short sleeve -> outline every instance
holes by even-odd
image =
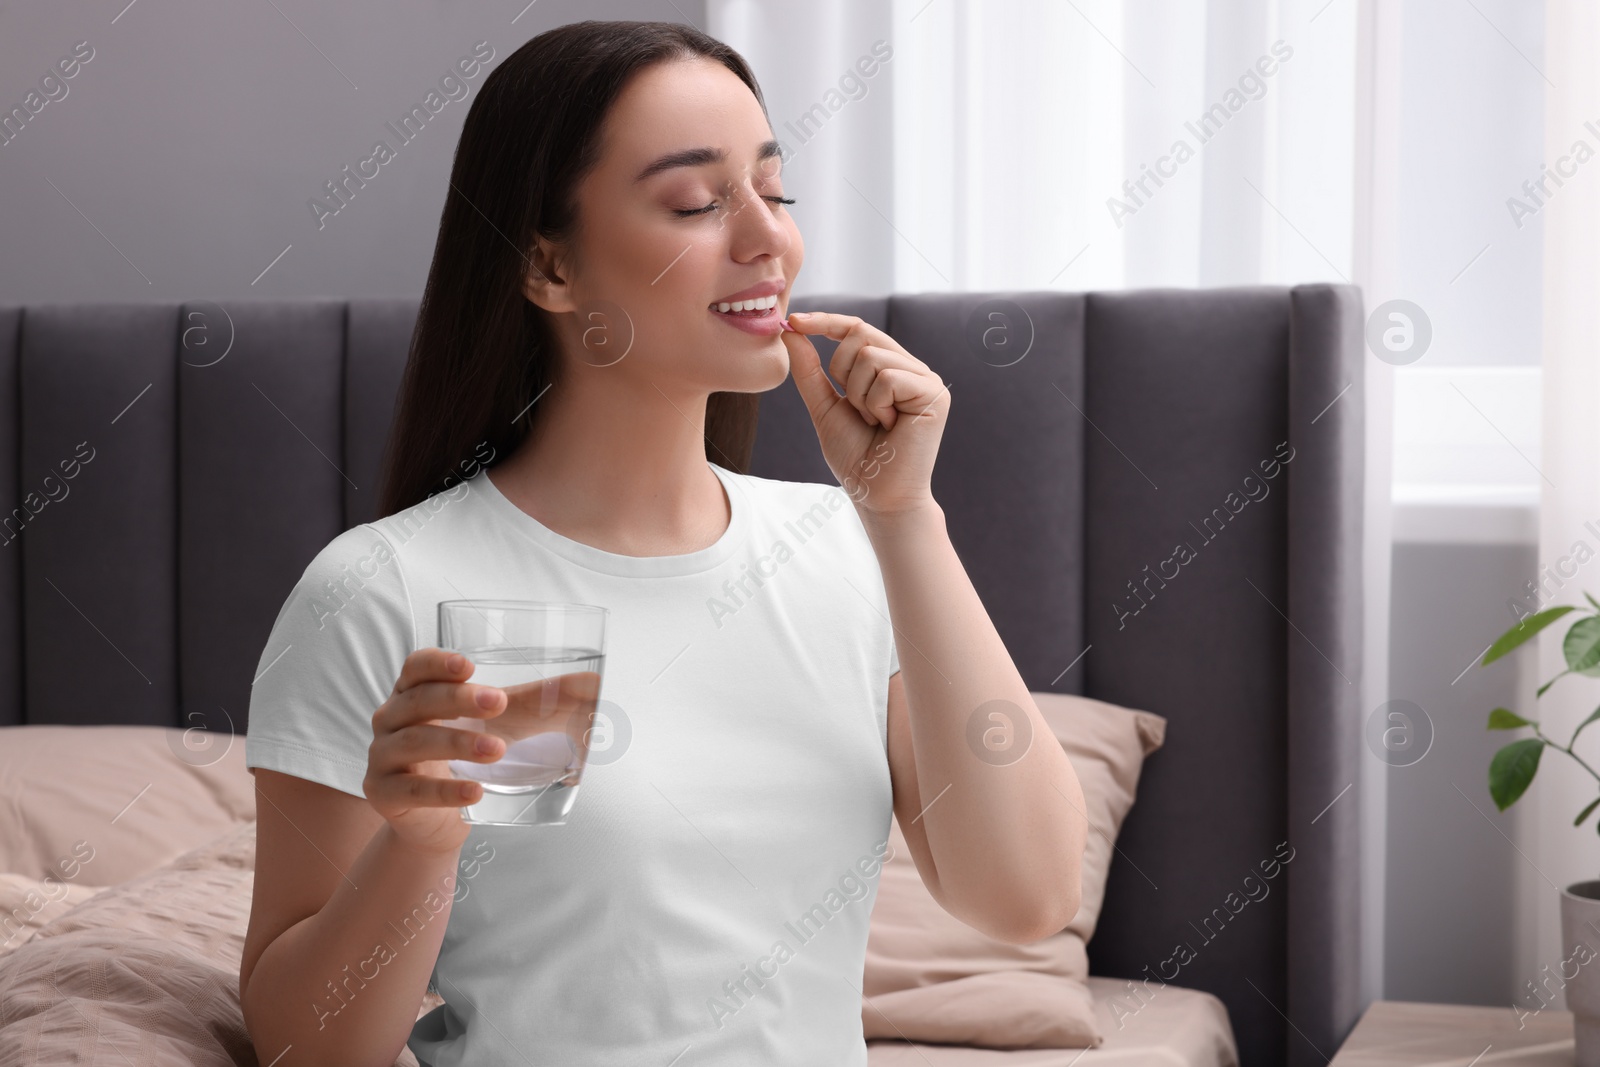
[[[824,488],[822,495],[839,494],[847,501],[841,510],[849,515],[849,524],[857,543],[856,549],[864,587],[875,590],[879,598],[875,613],[881,621],[882,630],[887,632],[888,658],[887,679],[900,671],[896,637],[890,616],[882,573],[873,545],[857,510],[841,486],[835,485]]]
[[[341,533],[313,558],[280,610],[257,665],[250,700],[246,742],[246,767],[266,767],[362,797],[373,713],[387,699],[414,644],[415,628],[401,563],[391,544],[375,527],[365,523]]]

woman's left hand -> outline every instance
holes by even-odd
[[[811,417],[829,467],[858,508],[885,514],[914,509],[933,502],[930,485],[932,469],[949,410],[949,390],[938,375],[889,336],[856,316],[813,312],[791,314],[787,319],[795,330],[780,333],[790,355],[791,374]],[[817,350],[806,334],[821,334],[839,342],[825,376]],[[828,381],[830,376],[845,388],[840,396]]]

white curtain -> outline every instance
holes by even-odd
[[[1581,172],[1548,198],[1544,227],[1543,380],[1539,562],[1550,604],[1583,604],[1584,589],[1600,597],[1600,566],[1574,550],[1579,541],[1600,554],[1600,464],[1600,212],[1600,200],[1592,177]],[[1564,755],[1546,750],[1534,785],[1522,799],[1518,828],[1532,863],[1519,866],[1517,913],[1522,924],[1517,942],[1530,948],[1518,961],[1520,973],[1531,978],[1554,959],[1560,940],[1558,887],[1600,876],[1600,847],[1592,820],[1576,829],[1572,819],[1595,794],[1595,781]],[[1580,138],[1596,148],[1596,137],[1584,126],[1600,116],[1600,72],[1593,59],[1600,44],[1600,8],[1588,0],[1547,0],[1545,73],[1551,85],[1546,91],[1545,140],[1552,169]],[[1565,678],[1535,703],[1531,690],[1524,699],[1545,734],[1565,744],[1578,724],[1600,701],[1600,690],[1586,677]],[[1559,621],[1540,637],[1539,681],[1548,680],[1565,667],[1560,642],[1568,626]],[[1595,738],[1587,732],[1577,751],[1594,752]]]
[[[1399,0],[1170,2],[1166,0],[1072,0],[1066,4],[1006,0],[708,0],[709,31],[749,59],[764,89],[775,134],[787,146],[785,189],[808,246],[797,292],[878,294],[937,291],[1064,290],[1351,282],[1364,287],[1368,309],[1394,293],[1398,146],[1393,114]],[[1372,358],[1367,388],[1368,470],[1363,705],[1378,708],[1387,691],[1391,367]],[[1359,782],[1366,836],[1366,996],[1381,993],[1384,794],[1381,773]]]
[[[790,148],[786,187],[808,243],[803,291],[894,292],[1197,286],[1353,280],[1356,232],[1357,4],[1337,1],[1322,8],[1295,0],[1230,0],[1225,4],[1098,0],[1046,4],[1003,0],[894,0],[866,4],[839,0],[709,0],[709,31],[745,54],[761,80],[776,134]],[[857,65],[880,41],[890,56],[864,78]]]

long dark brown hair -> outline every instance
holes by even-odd
[[[392,428],[384,452],[379,517],[406,509],[472,475],[476,458],[490,465],[512,453],[530,432],[541,407],[530,404],[557,375],[557,340],[547,313],[525,297],[524,286],[536,234],[561,243],[576,234],[575,187],[598,160],[601,127],[612,104],[634,73],[661,61],[704,57],[724,64],[747,84],[765,112],[766,106],[754,75],[737,51],[692,27],[667,22],[586,20],[551,29],[525,42],[489,74],[469,109],[455,154],[434,253],[409,348]],[[745,474],[754,441],[760,394],[717,392],[708,397],[705,427],[706,457],[721,466]]]

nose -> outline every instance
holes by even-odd
[[[780,256],[787,252],[791,242],[788,228],[774,212],[771,205],[755,189],[752,183],[747,180],[737,184],[729,193],[730,199],[736,200],[735,206],[721,218],[721,225],[729,234],[734,257],[742,262],[763,254]]]

